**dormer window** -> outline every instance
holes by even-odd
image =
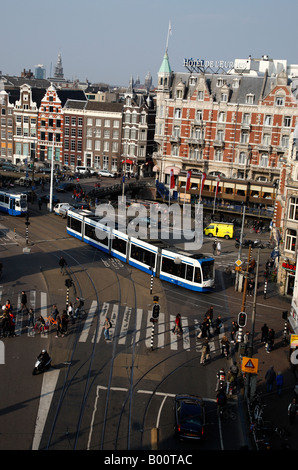
[[[246,97],[246,104],[253,104],[254,102],[254,95],[252,94],[247,94]]]
[[[177,99],[182,99],[183,97],[183,93],[182,89],[178,89],[176,92],[176,95]]]
[[[218,78],[217,81],[216,85],[218,86],[216,87],[222,87],[224,84],[224,80],[222,78]]]

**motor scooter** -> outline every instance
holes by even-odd
[[[37,373],[41,373],[50,368],[52,360],[46,350],[43,350],[39,355],[36,360],[34,368],[32,372],[32,375],[36,375]]]

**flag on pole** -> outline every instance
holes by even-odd
[[[219,178],[218,176],[216,189],[215,196],[216,197],[217,196],[219,187],[220,180],[220,176]]]
[[[190,187],[191,171],[190,169],[187,173],[186,189],[186,191],[189,191]]]
[[[176,188],[175,187],[175,182],[174,171],[175,170],[171,169],[170,174],[170,189]]]
[[[202,173],[201,184],[201,191],[199,192],[202,192],[204,187],[204,185],[206,178],[206,173]]]

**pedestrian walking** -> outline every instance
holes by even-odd
[[[108,317],[105,318],[104,329],[104,336],[105,340],[110,340],[109,331],[111,327],[112,326],[110,321]]]
[[[61,325],[63,334],[67,334],[68,323],[69,319],[68,314],[66,310],[63,310],[63,312],[61,318]]]
[[[276,379],[277,393],[280,397],[281,395],[281,394],[283,386],[283,376],[281,372],[278,372],[277,376],[276,374]]]
[[[235,342],[236,334],[239,329],[239,325],[238,325],[237,321],[232,321],[231,336],[231,343],[234,343]]]
[[[197,338],[206,338],[208,337],[207,326],[206,324],[207,320],[208,319],[204,319],[201,325],[200,326],[200,330],[201,330],[197,336]],[[174,327],[173,331],[173,333],[175,329]]]
[[[261,342],[266,343],[267,341],[269,330],[269,329],[266,323],[264,323],[263,327],[261,329]]]
[[[223,336],[222,340],[221,341],[221,353],[223,357],[229,357],[230,345],[229,341],[228,340],[227,336]]]
[[[255,268],[256,262],[254,258],[250,261],[248,271],[249,273],[253,273]]]
[[[206,360],[210,359],[210,349],[209,340],[206,338],[204,343],[202,347],[202,349],[200,363],[203,364],[207,361]]]
[[[65,268],[67,265],[67,263],[65,259],[61,256],[59,262],[60,270],[63,275],[64,275],[65,269]]]
[[[42,201],[40,197],[38,200],[39,211],[40,209],[41,211],[42,205]]]
[[[249,335],[250,335],[249,331],[246,331],[246,332],[243,337],[243,341],[245,346],[245,354],[247,351],[249,340]]]
[[[265,349],[267,353],[270,353],[272,351],[274,344],[275,336],[275,332],[273,328],[269,328],[268,334],[267,341],[265,345]]]
[[[27,314],[29,310],[27,306],[27,296],[25,292],[26,291],[22,291],[21,296],[21,309],[20,307],[19,313],[22,313],[22,315],[25,308],[27,312],[26,312]]]
[[[216,251],[217,255],[220,255],[221,253],[221,242],[219,241],[217,242]]]
[[[271,392],[273,388],[273,384],[275,383],[276,377],[276,373],[274,369],[274,366],[271,366],[267,371],[265,375],[266,385],[267,383],[267,392]]]
[[[221,315],[218,315],[218,316],[215,321],[214,324],[214,328],[215,328],[214,332],[215,334],[219,334],[220,332],[220,330],[222,326],[222,319]]]
[[[59,314],[59,312],[56,305],[54,303],[53,308],[52,316],[55,321],[56,321],[56,319]]]
[[[173,332],[174,334],[181,335],[182,333],[181,316],[179,312],[176,316],[175,321],[175,326]]]
[[[255,283],[253,278],[250,278],[248,282],[247,289],[247,294],[251,296],[253,295],[253,294]]]
[[[32,308],[30,308],[28,314],[28,327],[30,327],[30,326],[34,327],[34,312]]]
[[[9,312],[9,336],[16,336],[15,331],[15,317],[12,312]]]
[[[212,244],[213,253],[214,257],[216,254],[217,242],[215,238]]]
[[[61,316],[59,313],[56,318],[57,325],[57,329],[56,338],[60,337],[58,336],[64,337],[64,335],[62,327],[62,321]]]
[[[289,404],[288,409],[288,415],[290,420],[290,424],[293,425],[295,422],[296,417],[297,413],[297,407],[296,398],[293,398],[292,402]]]
[[[211,326],[213,327],[213,320],[214,308],[212,304],[207,311],[205,315],[205,317],[209,318]]]

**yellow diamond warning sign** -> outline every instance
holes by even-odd
[[[255,358],[243,357],[242,360],[241,368],[243,372],[250,373],[257,373],[258,371],[258,359]]]

